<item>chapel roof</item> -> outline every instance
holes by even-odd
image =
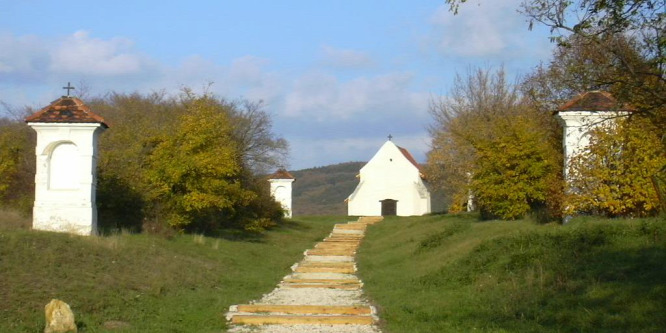
[[[278,169],[276,172],[268,176],[268,179],[295,179],[295,177],[286,170],[284,169]]]
[[[92,112],[89,107],[84,104],[81,100],[75,97],[63,96],[62,97],[52,102],[51,104],[37,112],[25,118],[25,122],[48,123],[99,123],[108,128],[108,126],[102,117]]]
[[[402,147],[396,145],[401,152],[409,162],[413,164],[420,172],[421,170],[421,166],[416,161],[409,151],[406,149]]]
[[[630,105],[618,102],[609,92],[601,91],[590,91],[579,95],[564,104],[558,108],[557,112],[576,111],[635,111],[635,109]]]

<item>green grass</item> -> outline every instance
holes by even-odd
[[[609,220],[588,218],[576,220],[566,225],[538,225],[528,221],[502,222],[498,221],[480,222],[473,215],[414,217],[410,218],[391,218],[370,227],[359,253],[359,269],[366,293],[377,306],[384,331],[393,333],[430,332],[665,332],[666,327],[666,222],[661,219]]]
[[[101,237],[84,237],[26,230],[16,227],[26,223],[10,222],[20,217],[0,217],[0,324],[0,332],[42,332],[44,325],[44,306],[53,298],[58,298],[68,303],[74,311],[80,332],[110,332],[102,325],[109,321],[121,321],[131,324],[130,328],[113,330],[113,332],[219,332],[225,329],[225,313],[230,305],[250,301],[273,289],[282,277],[290,272],[290,266],[302,258],[302,252],[327,235],[332,229],[334,223],[347,221],[345,217],[326,217],[298,218],[257,238],[236,241],[211,238],[198,235],[180,235],[170,240],[145,234],[119,234]]]

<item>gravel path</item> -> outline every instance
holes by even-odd
[[[333,306],[371,306],[365,298],[361,289],[352,290],[321,288],[312,288],[307,286],[296,288],[280,283],[278,287],[258,300],[253,301],[249,304],[286,305],[310,305]],[[278,333],[382,333],[376,325],[354,325],[350,324],[336,325],[288,325],[232,325],[227,332],[234,333],[267,332]],[[282,280],[305,279],[318,279],[331,280],[337,282],[343,282],[347,280],[357,280],[356,274],[330,273],[293,273],[286,276]],[[301,263],[327,263],[354,262],[354,256],[322,255],[306,256]],[[336,228],[331,235],[363,235],[363,230],[341,230]],[[237,306],[232,306],[227,314],[227,319],[231,320],[234,315],[245,315],[249,313],[237,312]],[[372,317],[377,318],[373,307],[372,308]],[[299,264],[295,264],[292,269],[296,269]],[[314,316],[327,316],[319,314]]]

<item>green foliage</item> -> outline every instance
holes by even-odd
[[[630,331],[659,332],[666,324],[662,311],[666,291],[663,282],[666,277],[666,225],[659,219],[610,220],[598,218],[576,219],[564,226],[558,224],[538,225],[527,221],[497,222],[474,222],[474,217],[466,214],[431,217],[391,218],[370,227],[359,251],[359,275],[363,279],[365,293],[376,303],[384,332],[577,332],[585,331],[604,332]],[[419,251],[424,244],[434,244],[435,237],[443,244]],[[441,230],[458,230],[447,236],[436,236]]]
[[[591,131],[589,148],[573,157],[569,169],[571,190],[567,202],[569,213],[578,212],[593,213],[611,217],[620,216],[649,216],[658,213],[660,206],[658,186],[653,180],[658,177],[663,178],[666,173],[666,158],[660,144],[659,129],[654,127],[647,119],[640,117],[633,117],[629,119],[619,119],[611,126],[600,126]]]

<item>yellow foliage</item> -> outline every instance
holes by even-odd
[[[567,213],[584,212],[601,214],[607,216],[647,216],[656,214],[659,209],[658,184],[654,181],[655,177],[665,178],[666,162],[660,135],[663,135],[663,129],[656,128],[652,122],[642,116],[634,116],[629,119],[618,120],[616,126],[598,127],[591,132],[589,148],[573,157],[569,166],[570,188],[566,200]]]

